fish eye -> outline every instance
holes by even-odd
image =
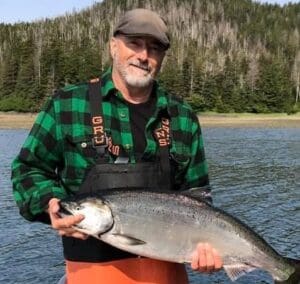
[[[82,208],[79,206],[78,206],[74,209],[77,211],[78,211]]]

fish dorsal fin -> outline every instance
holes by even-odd
[[[136,238],[132,237],[128,235],[120,234],[112,234],[113,237],[119,241],[117,242],[119,242],[124,245],[129,245],[133,246],[138,245],[142,245],[146,243],[146,242],[143,241]]]
[[[257,268],[246,264],[240,263],[237,264],[233,264],[225,265],[223,266],[229,278],[233,281],[237,280],[240,277],[256,269]]]

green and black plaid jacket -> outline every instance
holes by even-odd
[[[87,169],[95,163],[95,151],[92,145],[92,132],[88,88],[87,84],[67,86],[50,98],[38,116],[19,154],[13,162],[12,167],[13,194],[22,215],[29,220],[40,220],[49,200],[54,197],[61,199],[77,191],[79,186],[82,182]],[[188,105],[175,98],[170,96],[156,83],[154,89],[157,98],[156,103],[156,111],[147,124],[145,132],[147,143],[143,158],[153,159],[158,149],[158,144],[153,135],[153,131],[161,125],[161,112],[167,112],[171,117],[171,144],[170,153],[178,160],[178,165],[175,180],[183,188],[195,187],[208,185],[208,171],[204,153],[203,141],[197,117],[193,113]],[[112,79],[111,68],[102,77],[103,114],[104,116],[105,130],[112,138],[114,144],[122,145],[128,153],[131,162],[135,164],[135,158],[133,150],[133,140],[130,129],[129,112],[127,105],[122,96],[115,88]]]

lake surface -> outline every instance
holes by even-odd
[[[211,184],[213,189],[214,204],[238,217],[249,225],[262,236],[280,253],[291,258],[300,258],[300,128],[269,129],[257,128],[203,128],[206,151],[206,155],[209,163]],[[1,188],[0,209],[0,283],[13,284],[56,283],[65,271],[60,239],[47,225],[27,222],[20,215],[13,199],[10,178],[10,163],[19,151],[28,133],[27,130],[0,130],[0,182]],[[209,275],[205,275],[193,272],[189,271],[190,283],[232,283],[223,271]],[[260,283],[273,283],[269,275],[261,271],[254,271],[238,279],[235,283],[239,284]]]

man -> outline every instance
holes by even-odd
[[[170,43],[166,24],[156,13],[143,9],[135,9],[125,13],[114,30],[114,35],[110,42],[110,49],[113,65],[99,80],[92,80],[90,83],[67,87],[55,94],[48,102],[38,117],[19,155],[12,164],[12,176],[14,195],[22,215],[28,220],[35,221],[50,222],[52,226],[63,238],[64,251],[68,283],[139,283],[180,284],[187,283],[187,276],[183,265],[142,258],[117,249],[77,231],[72,227],[84,218],[83,216],[59,217],[59,200],[67,196],[87,192],[93,192],[105,189],[128,188],[145,188],[151,190],[184,190],[197,187],[206,189],[203,193],[208,194],[208,176],[200,127],[197,118],[188,106],[177,99],[168,95],[155,81]],[[199,244],[191,258],[191,267],[202,272],[210,272],[221,268],[222,262],[217,252],[207,244]]]

